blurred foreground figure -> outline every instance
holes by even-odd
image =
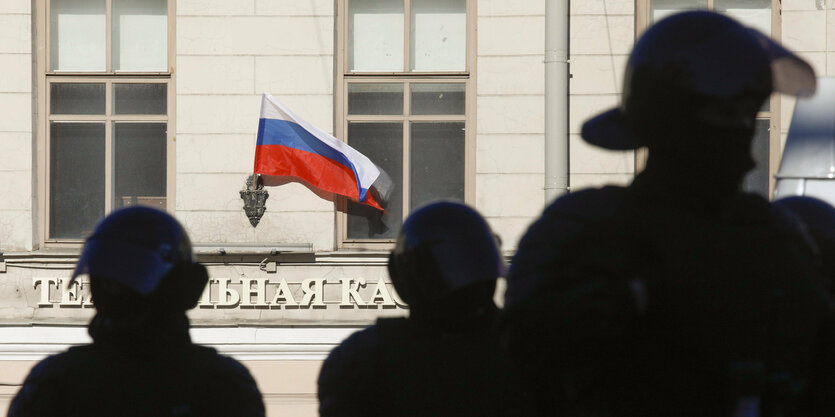
[[[41,416],[264,416],[264,406],[256,384],[245,367],[233,359],[220,355],[213,349],[192,344],[189,335],[189,323],[185,312],[196,305],[208,279],[205,267],[192,261],[192,247],[184,230],[174,218],[162,211],[142,206],[116,211],[99,223],[92,236],[88,238],[73,277],[89,273],[92,293],[97,313],[88,328],[94,342],[47,358],[33,368],[10,407],[9,417]]]
[[[465,205],[452,202],[440,202],[425,206],[412,213],[404,223],[388,265],[392,281],[400,297],[410,305],[409,318],[379,319],[375,325],[354,334],[333,350],[323,366],[319,379],[320,416],[340,416],[512,416],[528,414],[518,383],[513,377],[506,362],[499,352],[495,321],[498,310],[493,300],[496,280],[503,272],[504,266],[489,226],[477,212]]]
[[[512,357],[522,368],[536,394],[539,414],[567,416],[731,416],[738,417],[835,415],[835,355],[831,302],[821,288],[814,250],[791,214],[758,196],[741,192],[741,180],[754,164],[749,152],[757,111],[773,91],[810,95],[816,83],[810,66],[762,34],[715,13],[701,11],[677,14],[654,25],[637,42],[627,64],[622,105],[584,123],[582,135],[587,142],[608,149],[623,150],[649,147],[647,167],[628,187],[608,187],[577,192],[556,200],[523,236],[507,281],[505,334]]]
[[[823,271],[825,288],[829,291],[831,295],[835,295],[835,207],[817,198],[805,196],[794,196],[778,200],[777,204],[788,209],[800,218],[813,240],[813,244],[817,247],[820,257],[820,266]]]

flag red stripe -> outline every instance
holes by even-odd
[[[281,145],[256,145],[254,173],[258,174],[281,176],[292,176],[301,178],[317,188],[357,200],[359,196],[355,174],[351,168],[335,161],[317,154]],[[368,193],[365,204],[382,210],[378,203]]]

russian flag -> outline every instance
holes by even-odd
[[[303,120],[268,93],[263,93],[255,156],[254,173],[269,176],[288,176],[300,178],[317,188],[350,198],[383,211],[382,207],[368,191],[377,179],[385,180],[387,176],[373,163],[367,157],[331,135]]]

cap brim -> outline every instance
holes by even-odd
[[[162,279],[174,267],[173,263],[165,260],[158,251],[154,251],[142,246],[115,239],[97,238],[88,239],[70,282],[84,274],[101,276],[124,285],[142,295],[148,295],[156,288]]]
[[[767,53],[771,64],[773,91],[794,96],[812,96],[816,88],[816,76],[813,68],[804,60],[767,36],[753,28],[748,28],[759,41]]]
[[[598,115],[586,121],[582,127],[581,136],[586,142],[599,147],[612,150],[633,150],[642,146],[629,131],[623,113],[620,108],[614,108]]]

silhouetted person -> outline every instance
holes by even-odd
[[[527,410],[522,391],[510,371],[508,364],[500,354],[495,327],[497,308],[493,300],[496,280],[502,273],[504,266],[489,226],[477,212],[462,203],[440,202],[425,206],[413,212],[404,222],[388,265],[390,276],[397,292],[409,305],[409,318],[379,319],[376,324],[354,334],[333,350],[324,364],[319,379],[320,415],[324,417],[339,416],[505,416],[525,415]]]
[[[42,416],[263,416],[265,411],[256,383],[244,366],[229,357],[221,356],[213,349],[196,345],[190,341],[186,310],[194,307],[207,282],[207,269],[192,260],[192,248],[186,232],[175,219],[163,211],[141,206],[116,211],[101,221],[86,242],[72,279],[89,273],[92,294],[97,313],[89,325],[92,344],[74,347],[65,352],[46,358],[32,369],[10,407],[9,417]]]
[[[606,187],[575,192],[552,203],[526,233],[513,260],[508,279],[505,329],[509,351],[526,375],[542,415],[581,416],[792,416],[835,415],[835,367],[831,302],[819,286],[813,251],[789,214],[760,197],[740,191],[744,174],[754,166],[750,151],[757,112],[772,92],[812,93],[815,75],[807,64],[765,36],[717,13],[698,11],[674,15],[655,24],[636,43],[628,61],[621,106],[586,121],[581,134],[587,142],[607,149],[624,150],[646,146],[649,150],[648,164],[629,187]]]
[[[835,207],[826,202],[816,198],[807,196],[794,196],[781,199],[775,203],[788,209],[800,219],[811,237],[819,255],[819,265],[822,269],[825,280],[824,285],[832,296],[835,291]]]

